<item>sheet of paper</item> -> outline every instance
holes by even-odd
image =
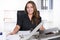
[[[28,31],[19,31],[18,34],[21,35],[29,35],[30,34],[30,30]]]
[[[6,40],[19,40],[20,39],[19,35],[10,35],[6,37]]]

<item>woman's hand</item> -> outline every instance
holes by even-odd
[[[13,32],[11,32],[6,35],[7,36],[16,34]]]
[[[10,33],[7,34],[9,35],[14,35],[15,33],[14,32],[10,32]]]
[[[42,31],[46,29],[43,27],[43,24],[40,28],[41,31],[42,29]]]
[[[21,26],[17,25],[16,26],[13,31],[14,32],[11,32],[7,35],[13,35],[17,33],[19,31],[20,27]]]
[[[11,32],[7,34],[6,37],[10,35],[15,35],[13,34],[15,33]]]
[[[19,31],[20,27],[21,26],[17,25],[16,26],[13,31],[7,34],[7,37],[9,35],[13,35],[17,33]]]

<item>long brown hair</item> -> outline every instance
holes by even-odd
[[[28,15],[27,8],[27,4],[31,3],[33,5],[34,13],[33,11],[33,16],[31,21],[33,22],[31,23],[36,23],[36,26],[39,22],[39,21],[40,16],[38,15],[40,15],[36,7],[36,4],[32,1],[28,1],[25,7],[25,11]],[[35,18],[35,19],[34,20],[34,18]]]

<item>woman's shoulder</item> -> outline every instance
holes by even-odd
[[[17,16],[23,17],[27,15],[26,14],[24,11],[17,11]]]

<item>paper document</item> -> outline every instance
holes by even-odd
[[[19,35],[10,35],[6,37],[6,40],[19,40],[20,39]]]

